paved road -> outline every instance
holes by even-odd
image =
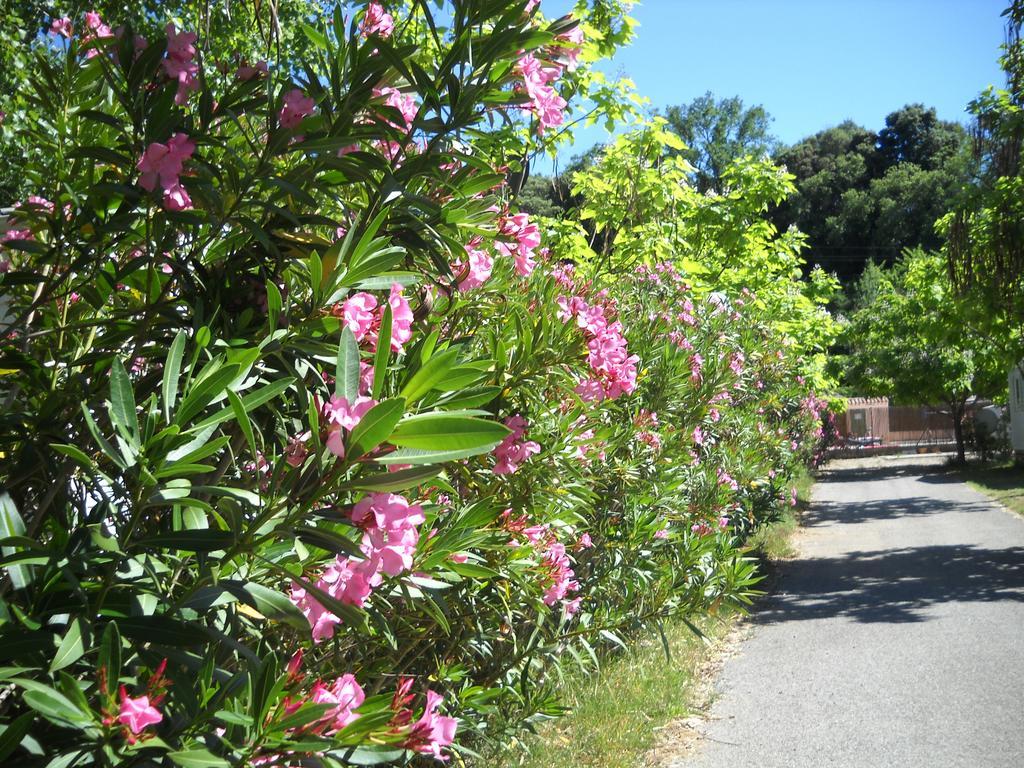
[[[674,764],[680,768],[898,768],[1024,768],[1024,519],[992,505],[984,496],[931,467],[921,457],[890,459],[874,469],[862,460],[835,462],[815,490],[814,505],[799,543],[801,556],[783,567],[775,594],[757,611],[753,633],[725,665],[708,721],[701,726],[705,737],[694,758]]]

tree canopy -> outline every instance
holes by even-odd
[[[774,219],[781,229],[793,224],[808,235],[808,262],[836,272],[847,282],[854,280],[870,259],[892,264],[906,247],[939,248],[943,240],[935,229],[935,221],[948,211],[968,178],[967,133],[960,124],[939,120],[934,109],[914,103],[887,115],[884,127],[876,133],[849,121],[822,131],[778,152],[776,157],[796,178],[797,193],[779,206]]]
[[[665,115],[670,129],[680,136],[687,148],[678,151],[694,168],[693,180],[699,191],[723,192],[723,176],[729,164],[745,155],[761,155],[772,152],[778,143],[770,133],[771,117],[761,104],[746,108],[740,96],[718,99],[709,91],[687,104],[668,107]]]

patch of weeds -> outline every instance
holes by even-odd
[[[563,696],[571,711],[566,716],[541,726],[536,734],[523,740],[522,749],[487,764],[496,768],[635,768],[650,764],[650,753],[663,726],[692,714],[704,704],[700,690],[700,670],[713,652],[714,643],[726,635],[735,623],[737,615],[730,615],[703,619],[698,628],[705,637],[700,637],[682,620],[665,622],[663,639],[657,631],[638,639],[623,653],[606,661],[600,671],[588,678],[567,683]],[[665,643],[670,648],[671,656],[666,658]]]
[[[985,494],[1018,514],[1024,515],[1024,467],[1010,463],[995,465],[970,465],[958,470],[958,475],[971,487]]]

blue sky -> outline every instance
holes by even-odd
[[[919,102],[935,107],[941,119],[966,120],[965,104],[988,84],[1003,85],[997,60],[1003,37],[1002,12],[1009,0],[643,0],[632,11],[640,26],[634,43],[600,68],[633,78],[639,91],[657,108],[685,103],[709,90],[719,97],[738,95],[748,104],[762,104],[774,118],[772,133],[788,144],[848,118],[877,131],[886,115],[905,104]],[[608,136],[601,127],[576,131],[576,145],[559,152],[562,162]],[[571,9],[571,0],[544,0],[542,8],[549,18]],[[538,160],[535,170],[549,173],[549,160]]]

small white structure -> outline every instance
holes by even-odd
[[[1009,400],[1011,444],[1014,452],[1018,458],[1024,457],[1024,359],[1011,368],[1009,376]]]

